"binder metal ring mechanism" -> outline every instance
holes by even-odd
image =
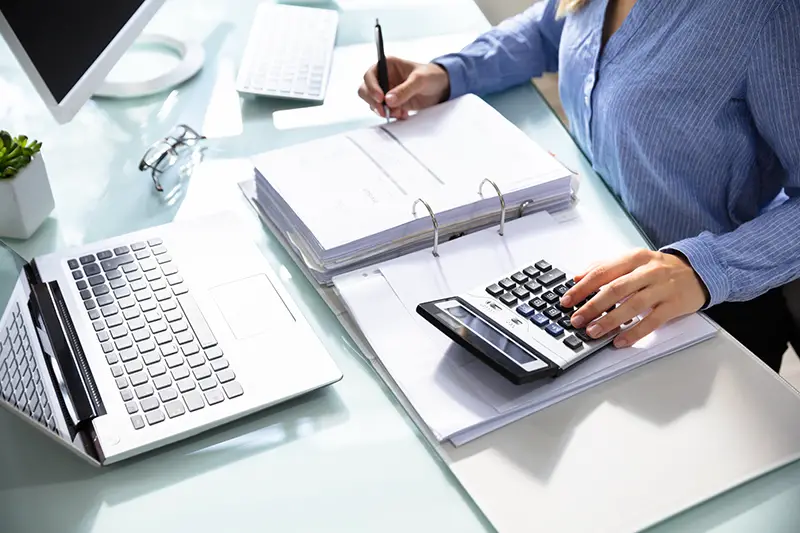
[[[427,202],[421,198],[418,198],[414,203],[412,207],[412,212],[413,216],[417,217],[416,210],[417,204],[421,203],[425,206],[429,213],[432,223],[434,231],[434,237],[433,252],[432,252],[435,257],[439,257],[438,249],[439,237],[439,225],[436,217],[433,210]]]
[[[487,183],[491,184],[494,188],[500,200],[501,209],[500,213],[501,217],[500,222],[498,233],[502,236],[504,235],[504,230],[506,210],[506,206],[505,199],[499,188],[495,182],[487,178],[481,182],[478,192],[482,197],[483,195],[482,191],[485,184]],[[522,211],[522,207],[520,207],[520,214]]]

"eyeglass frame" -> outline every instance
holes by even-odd
[[[164,171],[157,168],[167,155],[171,154],[177,158],[178,154],[175,148],[182,145],[189,146],[189,141],[198,142],[206,139],[206,136],[200,134],[186,124],[178,124],[172,130],[183,129],[183,132],[179,135],[174,136],[168,135],[148,146],[138,166],[140,172],[151,168],[151,178],[158,192],[163,192],[163,188],[157,174],[162,174]],[[167,147],[159,156],[152,165],[147,162],[148,154],[163,143]]]

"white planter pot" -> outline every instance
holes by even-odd
[[[0,237],[19,239],[27,239],[37,230],[54,209],[55,204],[45,165],[41,154],[37,154],[28,165],[13,178],[9,179],[0,179]]]

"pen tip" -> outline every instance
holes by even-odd
[[[379,24],[379,20],[377,17],[375,20],[375,25],[378,26]]]

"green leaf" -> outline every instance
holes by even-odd
[[[10,152],[8,153],[7,158],[8,159],[12,159],[16,157],[22,153],[22,147],[18,145],[14,145]]]
[[[2,176],[2,178],[10,178],[15,176],[17,172],[17,169],[13,168],[7,168],[3,171]]]
[[[10,135],[7,131],[3,130],[4,131],[0,131],[0,142],[1,140],[3,146],[8,150],[12,149],[11,148],[12,143],[12,139]]]
[[[26,165],[25,160],[26,156],[20,155],[12,159],[7,162],[8,166],[14,168],[18,170],[22,169]],[[29,162],[29,157],[28,160]]]
[[[24,148],[27,145],[28,137],[24,135],[20,135],[16,138],[16,142]]]
[[[38,141],[35,141],[30,147],[31,149],[34,153],[38,153],[40,150],[42,146],[42,143]]]

